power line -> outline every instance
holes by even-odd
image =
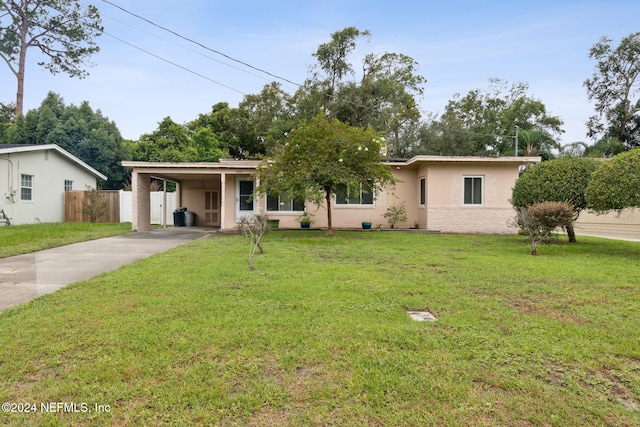
[[[192,70],[185,67],[160,56],[146,50],[140,47],[119,38],[107,32],[102,32],[105,34],[117,40],[134,48],[154,57],[177,67],[183,70],[200,77],[219,85],[227,88],[234,91],[246,96],[247,94],[239,90],[227,85],[210,78]]]
[[[266,78],[258,75],[242,68],[233,65],[217,59],[213,57],[189,48],[174,42],[151,33],[140,28],[134,26],[110,16],[102,14],[102,16],[145,34],[186,50],[211,60],[227,66],[250,75],[255,77],[262,78],[266,80]]]
[[[275,78],[286,82],[298,87],[303,86],[300,84],[292,81],[288,79],[277,75],[260,68],[259,68],[214,49],[192,39],[182,35],[170,29],[160,25],[150,20],[132,12],[108,0],[102,0],[102,1],[119,9],[126,13],[144,21],[151,25],[161,29],[189,42],[197,45],[207,50],[247,67]]]
[[[277,79],[288,83],[300,88],[304,87],[304,85],[280,76],[232,57],[217,50],[211,48],[188,37],[182,35],[170,29],[156,23],[124,8],[108,0],[101,0],[104,2],[128,14],[146,22],[151,25],[170,33],[180,38],[203,48],[214,53],[222,56],[230,60]],[[371,111],[378,112],[382,112],[381,110],[348,100],[344,100],[342,102]],[[339,100],[338,96],[324,92],[311,88],[311,91],[335,100]]]

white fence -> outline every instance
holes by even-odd
[[[164,199],[163,192],[150,192],[150,224],[163,224],[163,201]],[[132,191],[120,191],[120,222],[132,222]],[[166,225],[173,225],[173,212],[176,208],[176,192],[166,192],[166,199]]]

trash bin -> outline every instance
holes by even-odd
[[[185,226],[190,227],[195,225],[195,213],[190,211],[185,211]]]
[[[173,211],[173,223],[174,227],[180,227],[185,226],[185,216],[186,208],[179,208]]]

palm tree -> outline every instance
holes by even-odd
[[[520,148],[518,151],[518,155],[531,156],[541,156],[543,160],[549,160],[555,157],[554,150],[561,151],[561,146],[547,131],[537,128],[532,128],[534,129],[520,131],[518,139]]]

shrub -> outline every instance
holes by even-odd
[[[388,207],[386,211],[382,216],[388,221],[390,228],[394,228],[395,224],[399,223],[403,223],[407,221],[406,209],[405,202],[403,202],[399,205],[395,205]]]
[[[515,208],[521,208],[545,201],[568,202],[572,207],[574,215],[565,225],[570,242],[575,242],[575,235],[572,224],[574,220],[578,218],[580,212],[587,207],[585,194],[591,175],[596,168],[598,163],[593,159],[570,157],[566,157],[540,163],[526,170],[516,182],[513,191],[511,202]]]
[[[82,203],[81,211],[83,215],[88,217],[91,223],[95,223],[101,218],[105,215],[109,206],[107,201],[104,198],[102,192],[96,189],[91,189],[87,194]]]
[[[237,225],[238,229],[246,236],[250,238],[250,245],[248,263],[248,268],[253,271],[254,268],[254,257],[257,249],[262,254],[264,251],[261,245],[261,239],[270,231],[269,221],[266,215],[258,214],[250,217],[244,216],[240,218]]]
[[[620,210],[629,207],[640,207],[640,147],[635,149],[622,153],[599,165],[592,177],[586,191],[589,208],[599,212],[604,212],[610,210]]]
[[[556,228],[564,226],[572,220],[574,213],[572,206],[566,202],[541,202],[529,206],[516,208],[517,213],[516,222],[517,226],[526,231],[531,240],[531,255],[537,255],[537,244],[548,237]]]

